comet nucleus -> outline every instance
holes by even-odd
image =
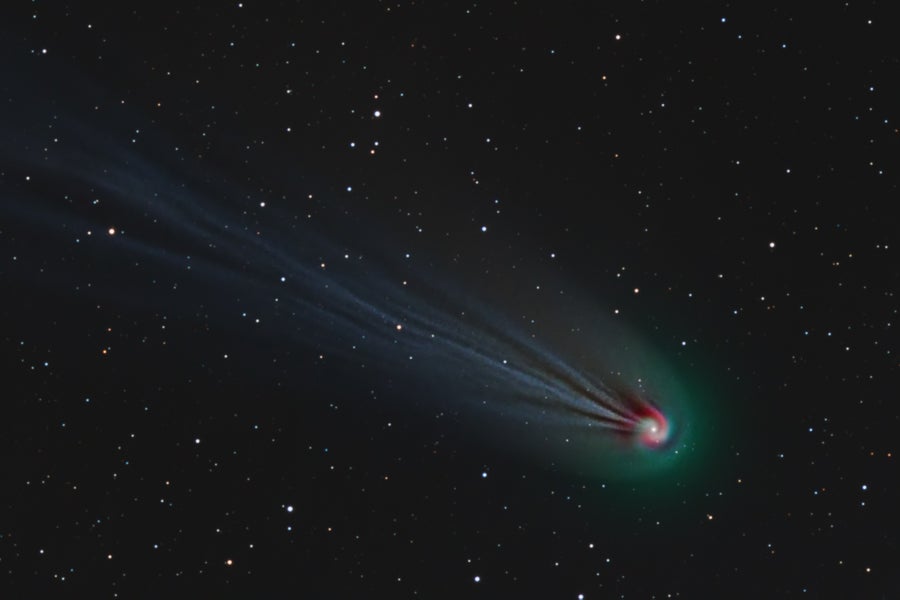
[[[663,445],[669,438],[670,429],[668,421],[662,413],[654,409],[647,415],[642,417],[639,421],[635,430],[641,442],[649,447],[657,447]]]

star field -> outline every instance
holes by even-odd
[[[60,3],[15,0],[0,10],[0,304],[4,415],[0,437],[6,458],[0,502],[0,596],[5,598],[182,596],[347,598],[891,598],[900,592],[896,511],[898,255],[898,54],[890,4],[875,2],[816,6],[640,3],[583,4],[368,2],[337,5],[300,2]]]

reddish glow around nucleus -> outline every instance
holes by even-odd
[[[670,429],[668,421],[662,413],[653,407],[646,407],[645,414],[641,416],[636,428],[636,433],[643,444],[649,447],[657,447],[664,444],[668,440]]]

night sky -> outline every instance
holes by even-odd
[[[172,596],[290,598],[900,598],[898,399],[900,52],[891,3],[771,4],[444,2],[14,2],[0,8],[0,299],[3,415],[0,427],[0,598],[128,598]]]

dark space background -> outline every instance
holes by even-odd
[[[198,593],[219,597],[626,598],[821,597],[892,598],[900,596],[897,444],[898,193],[900,54],[889,2],[820,3],[814,9],[762,3],[673,3],[239,2],[136,3],[16,2],[0,8],[0,148],[0,350],[2,357],[0,597],[152,597]],[[171,172],[254,191],[246,211],[267,200],[293,216],[316,212],[325,235],[433,257],[420,267],[430,275],[490,296],[493,277],[557,278],[607,312],[613,308],[691,380],[704,380],[713,435],[692,440],[711,457],[689,474],[667,469],[659,478],[579,472],[494,443],[451,408],[430,403],[427,387],[392,369],[361,368],[279,335],[279,316],[263,336],[228,315],[236,298],[226,282],[211,290],[181,274],[183,287],[145,296],[153,273],[110,250],[81,251],[72,244],[78,211],[22,220],[16,204],[67,194],[68,178],[38,166],[53,154],[56,119],[81,125],[85,147],[114,143]],[[316,201],[289,203],[313,190]],[[215,207],[215,194],[197,200]]]

